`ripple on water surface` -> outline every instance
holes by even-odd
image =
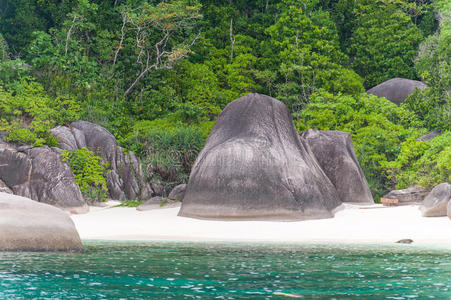
[[[0,252],[0,299],[164,299],[281,299],[296,298],[319,299],[423,299],[428,298],[451,299],[451,252],[444,250],[432,250],[398,246],[388,247],[325,245],[273,245],[178,243],[143,243],[87,242],[85,246],[86,252],[81,254],[41,253],[10,253]]]

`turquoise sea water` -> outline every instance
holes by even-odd
[[[391,246],[300,245],[261,244],[173,243],[85,242],[85,253],[79,254],[35,253],[12,253],[0,252],[0,299],[216,299],[289,299],[294,296],[310,299],[451,299],[451,250],[418,248],[407,245]]]

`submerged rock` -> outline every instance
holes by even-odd
[[[399,240],[395,243],[406,244],[410,244],[414,242],[412,239],[402,239],[400,240]]]
[[[415,91],[415,87],[422,91],[428,86],[420,81],[401,78],[393,78],[382,83],[368,90],[366,93],[375,95],[379,97],[384,97],[396,104],[399,105],[411,94]]]
[[[306,146],[300,140],[293,124],[290,113],[283,103],[271,97],[258,94],[250,94],[232,102],[221,112],[210,134],[206,144],[193,166],[179,215],[188,217],[212,219],[270,219],[293,220],[311,219],[333,217],[332,210],[341,204],[336,190]]]
[[[411,187],[404,189],[390,191],[390,192],[383,196],[383,198],[393,199],[397,199],[399,200],[399,204],[404,204],[417,203],[422,202],[429,192],[429,190],[418,186],[411,186]]]
[[[445,183],[441,183],[433,188],[431,192],[426,196],[420,207],[421,212],[424,217],[436,217],[447,216],[448,208],[448,204],[451,200],[451,184]]]
[[[186,190],[186,184],[181,184],[174,187],[174,188],[169,194],[168,198],[173,200],[182,201]]]
[[[96,124],[85,121],[75,121],[69,127],[61,126],[52,129],[51,133],[57,138],[62,149],[72,151],[83,147],[87,147],[97,155],[102,157],[103,161],[109,163],[111,171],[107,175],[107,184],[109,196],[114,200],[135,199],[148,199],[152,194],[152,190],[148,183],[145,182],[142,169],[138,159],[133,152],[126,153],[123,148],[119,146],[115,137],[105,128]]]
[[[5,144],[0,144],[0,179],[4,186],[3,191],[11,191],[16,195],[27,197],[39,202],[50,204],[64,209],[72,213],[85,213],[89,211],[89,208],[85,202],[71,170],[67,164],[61,161],[60,155],[48,147],[40,147],[23,149],[23,152],[19,152],[12,146]]]
[[[374,203],[368,184],[355,154],[351,136],[349,133],[338,131],[322,131],[310,129],[300,134],[301,140],[305,141],[312,153],[327,176],[334,185],[342,202]]]
[[[0,251],[82,251],[83,247],[73,222],[67,213],[58,208],[22,197],[4,193],[0,193]]]

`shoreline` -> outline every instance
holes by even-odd
[[[411,245],[451,246],[451,221],[446,217],[427,218],[422,217],[417,205],[378,208],[382,205],[356,205],[346,204],[344,209],[337,211],[334,218],[314,220],[280,222],[274,221],[244,221],[202,220],[176,216],[180,208],[162,208],[146,211],[138,211],[134,208],[122,207],[91,207],[91,211],[87,214],[71,216],[82,240],[148,241],[191,242],[292,243],[374,244],[393,244],[402,239],[411,239],[415,242]]]

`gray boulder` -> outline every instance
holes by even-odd
[[[416,141],[420,141],[425,142],[429,141],[436,137],[441,135],[441,132],[439,131],[433,131],[423,136],[416,139]]]
[[[15,195],[27,197],[39,202],[50,204],[64,209],[72,213],[87,213],[89,209],[76,182],[70,167],[65,163],[61,161],[60,155],[48,147],[29,148],[23,152],[19,152],[10,145],[0,144],[0,179],[5,187],[3,191],[11,190]]]
[[[145,182],[141,166],[137,158],[132,152],[126,153],[123,148],[119,146],[115,137],[107,130],[103,127],[96,124],[84,121],[75,121],[69,127],[61,126],[52,129],[51,133],[57,138],[62,149],[68,150],[72,151],[84,147],[88,148],[102,158],[104,162],[108,162],[111,170],[107,175],[107,184],[109,196],[114,200],[135,199],[148,199],[152,194],[152,190],[148,183]]]
[[[67,213],[58,208],[22,197],[4,193],[0,193],[0,251],[82,251],[83,249],[81,241],[73,222]]]
[[[409,204],[418,203],[422,202],[429,192],[429,190],[418,186],[412,186],[410,187],[405,189],[395,190],[390,191],[390,192],[383,196],[383,198],[396,199],[398,199],[400,204]]]
[[[396,104],[399,105],[411,94],[415,91],[415,88],[422,90],[426,89],[427,85],[419,81],[401,78],[393,78],[382,83],[368,90],[366,93],[375,95],[379,97],[384,97]]]
[[[181,184],[174,187],[174,188],[169,194],[168,198],[173,200],[182,201],[186,190],[186,184]]]
[[[351,135],[349,133],[338,131],[322,131],[311,129],[301,133],[300,137],[308,146],[324,172],[334,185],[342,202],[374,203],[367,181],[358,161],[354,151]]]
[[[447,215],[451,220],[451,201],[449,201],[447,207]]]
[[[441,183],[433,188],[431,192],[425,198],[420,207],[421,212],[424,217],[436,217],[447,216],[448,203],[450,202],[451,198],[451,184],[445,183]]]
[[[283,103],[271,97],[258,94],[249,94],[230,103],[220,114],[210,134],[206,144],[193,165],[179,215],[189,217],[209,219],[269,219],[292,220],[312,219],[332,217],[333,211],[341,202],[334,187],[309,151],[306,145],[300,141],[287,108]]]

